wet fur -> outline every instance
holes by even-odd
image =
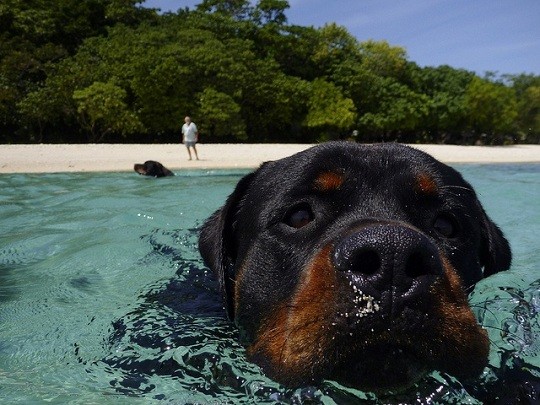
[[[458,172],[420,151],[398,144],[361,145],[349,143],[327,143],[278,161],[266,163],[240,181],[223,206],[208,219],[201,231],[199,248],[205,262],[216,274],[229,317],[239,328],[250,359],[261,366],[270,377],[290,387],[330,379],[365,390],[380,391],[399,389],[409,386],[428,371],[439,370],[465,379],[479,375],[487,363],[489,344],[486,333],[478,325],[468,305],[466,293],[481,279],[509,268],[511,260],[510,248],[500,229],[486,215],[472,188]],[[370,231],[373,226],[389,226],[404,230],[425,239],[430,249],[437,252],[438,274],[429,276],[429,285],[422,289],[419,300],[393,304],[388,291],[373,288],[374,296],[380,293],[381,309],[351,321],[347,314],[358,314],[364,309],[356,301],[350,286],[359,279],[337,269],[333,257],[337,245],[356,232]],[[283,222],[291,208],[306,203],[315,211],[315,218],[307,227],[292,229]],[[446,239],[433,230],[433,221],[441,215],[451,216],[457,222],[458,234]],[[398,315],[393,306],[404,306]]]

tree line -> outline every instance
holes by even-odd
[[[421,67],[408,59],[405,49],[383,41],[357,40],[342,26],[331,24],[318,28],[287,24],[286,12],[290,4],[284,0],[203,0],[195,8],[162,14],[146,8],[137,0],[3,0],[0,6],[0,143],[178,142],[183,116],[190,115],[198,125],[203,142],[312,142],[353,137],[362,142],[388,141],[475,144],[536,143],[540,141],[540,76],[531,74],[503,75],[489,73],[482,77],[472,72],[447,66]]]

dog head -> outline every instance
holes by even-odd
[[[261,366],[270,377],[291,387],[328,379],[365,390],[380,391],[408,387],[428,371],[439,370],[463,379],[478,376],[487,363],[489,344],[486,332],[479,327],[467,302],[466,291],[482,278],[510,267],[511,255],[508,243],[499,229],[486,215],[472,188],[458,172],[420,151],[398,144],[361,145],[348,143],[328,143],[307,150],[287,158],[263,164],[258,170],[244,177],[222,207],[209,218],[202,228],[199,245],[205,263],[217,274],[229,317],[239,326],[250,359]]]
[[[142,175],[157,177],[174,176],[174,173],[162,165],[160,162],[150,160],[145,162],[142,164],[134,164],[134,171]]]

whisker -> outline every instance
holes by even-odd
[[[452,189],[457,189],[466,191],[470,192],[474,192],[473,191],[471,188],[462,186],[452,185],[445,185],[441,187],[441,188],[445,190]]]

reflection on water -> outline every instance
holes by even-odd
[[[471,295],[471,304],[480,322],[488,330],[492,346],[490,364],[479,381],[458,381],[450,376],[432,373],[406,393],[380,398],[343,387],[329,381],[318,386],[289,390],[264,377],[257,366],[247,362],[235,328],[226,320],[215,281],[202,263],[197,250],[197,227],[225,198],[242,173],[214,173],[192,172],[172,178],[155,180],[124,174],[0,175],[0,342],[0,400],[26,402],[38,401],[96,403],[148,403],[151,399],[175,403],[461,403],[533,403],[540,390],[540,329],[538,313],[540,309],[540,247],[536,235],[540,219],[532,202],[540,198],[540,165],[462,166],[465,177],[476,186],[484,206],[510,239],[516,257],[512,270],[482,281]]]
[[[537,364],[540,347],[538,316],[540,301],[540,279],[523,289],[493,286],[485,291],[473,294],[471,302],[480,321],[489,331],[493,347],[491,363],[480,380],[475,382],[460,382],[449,376],[433,373],[407,392],[381,399],[328,382],[318,387],[307,387],[295,390],[288,390],[263,377],[258,368],[246,361],[244,350],[237,342],[237,330],[225,319],[216,284],[211,274],[200,267],[198,260],[183,260],[184,254],[170,247],[155,242],[158,232],[143,238],[153,244],[153,251],[179,258],[179,267],[175,277],[162,286],[150,289],[141,306],[115,322],[109,339],[110,353],[103,361],[110,368],[109,372],[117,377],[109,383],[119,392],[132,395],[149,395],[153,398],[199,402],[209,402],[218,398],[234,399],[234,403],[295,402],[323,403],[330,399],[340,404],[362,399],[370,403],[402,403],[416,397],[416,403],[455,403],[478,400],[482,403],[494,403],[498,400],[534,399],[540,387],[540,369]],[[157,389],[156,375],[176,382],[176,391],[182,388],[192,394],[177,397]],[[185,255],[192,256],[196,248],[196,231],[190,230],[184,246],[194,251]]]

